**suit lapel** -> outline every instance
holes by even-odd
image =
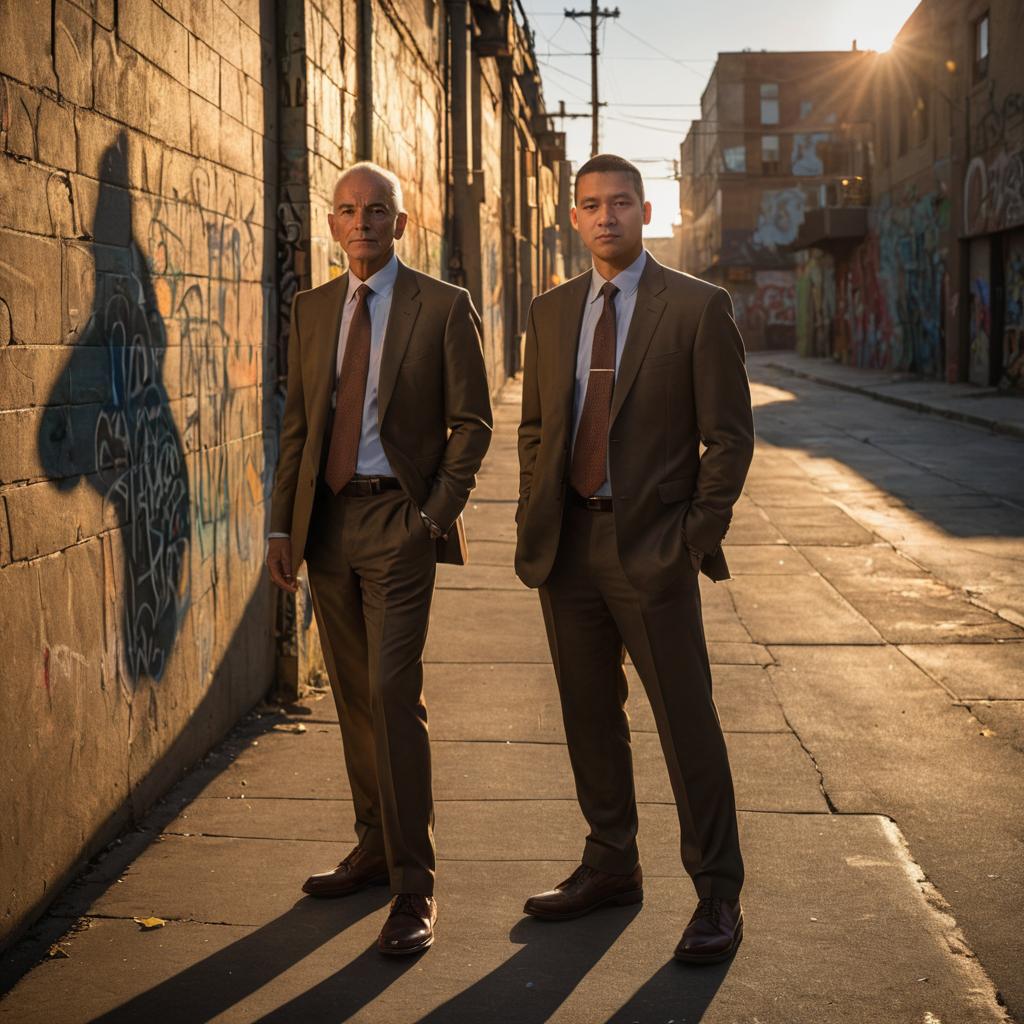
[[[399,369],[408,346],[420,307],[419,290],[415,274],[399,261],[388,321],[382,348],[378,385],[378,425],[382,424],[397,381]]]
[[[557,334],[552,347],[557,359],[551,379],[551,394],[567,396],[565,423],[571,426],[575,393],[576,369],[580,331],[593,274],[589,270],[568,283],[558,319]]]
[[[663,268],[648,253],[645,267],[639,283],[634,310],[625,342],[614,389],[609,424],[613,423],[635,379],[666,305],[659,295],[665,288]]]
[[[346,272],[335,281],[330,289],[324,292],[324,305],[318,314],[318,321],[313,332],[313,345],[308,357],[310,373],[309,379],[314,382],[309,405],[311,412],[310,435],[323,436],[329,411],[330,398],[337,374],[336,366],[340,329],[344,303],[348,290],[348,273]]]

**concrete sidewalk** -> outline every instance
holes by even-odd
[[[793,352],[760,352],[749,355],[754,366],[764,366],[833,387],[851,391],[888,403],[986,428],[999,433],[1024,439],[1024,395],[963,383],[951,383],[920,379],[914,375],[846,366],[827,358],[802,357]]]
[[[797,672],[774,657],[768,645],[846,644],[852,650],[890,651],[875,625],[829,587],[759,505],[742,500],[729,536],[734,583],[702,586],[717,698],[733,764],[747,867],[746,938],[734,963],[701,969],[684,968],[670,957],[695,900],[678,855],[678,826],[651,714],[635,676],[630,701],[646,886],[644,907],[608,910],[574,922],[547,925],[522,916],[523,898],[568,876],[577,862],[586,830],[577,808],[537,599],[512,574],[518,396],[511,388],[497,410],[497,433],[467,517],[473,563],[440,571],[426,661],[437,814],[439,922],[435,947],[421,958],[397,962],[378,956],[372,945],[386,913],[386,893],[380,888],[340,902],[299,898],[305,875],[332,865],[351,848],[351,810],[332,700],[320,693],[285,712],[252,716],[172,793],[142,830],[129,836],[62,898],[42,932],[70,929],[55,954],[28,973],[0,1004],[1,1022],[180,1022],[219,1021],[539,1024],[546,1022],[856,1024],[970,1024],[1008,1020],[940,895],[923,877],[894,822],[882,813],[836,813],[813,760],[782,709],[770,669]],[[751,480],[767,505],[766,487],[806,488],[806,481],[769,451],[758,455]],[[830,521],[802,526],[806,542],[861,546],[873,539],[861,526]],[[132,919],[152,916],[168,923],[148,932]],[[791,677],[815,685],[814,667]]]

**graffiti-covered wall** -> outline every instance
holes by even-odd
[[[803,256],[798,267],[798,349],[803,355],[834,355],[849,365],[938,376],[942,369],[945,344],[944,318],[949,288],[950,202],[936,190],[921,195],[916,188],[906,188],[897,195],[882,194],[870,211],[868,236],[841,262],[813,248]]]
[[[264,27],[225,8],[182,4],[177,20],[148,0],[118,5],[96,4],[92,15],[68,4],[4,3],[0,17],[0,381],[0,575],[7,656],[0,672],[0,816],[1,938],[43,901],[69,870],[194,761],[265,691],[270,681],[272,600],[261,578],[273,416],[264,401],[266,313],[274,254],[272,222],[265,212]]]

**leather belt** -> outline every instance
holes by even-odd
[[[611,512],[613,509],[613,498],[605,496],[599,496],[583,497],[571,487],[568,490],[570,502],[579,507],[584,508],[590,511]]]
[[[401,489],[401,485],[397,478],[391,477],[365,476],[355,476],[338,494],[348,497],[365,497],[375,495],[384,491]]]

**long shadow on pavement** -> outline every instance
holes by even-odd
[[[611,948],[640,911],[636,906],[555,925],[526,918],[515,924],[508,938],[523,948],[488,975],[418,1020],[418,1024],[463,1024],[470,1021],[500,1020],[505,1024],[541,1024],[549,1020]],[[670,1006],[675,1012],[687,1011],[687,1020],[699,1021],[729,968],[726,964],[712,973],[682,971],[679,964],[670,963],[645,984],[612,1019],[635,1019],[621,1016],[641,1007],[661,1011]]]
[[[381,908],[389,898],[385,888],[361,892],[344,901],[323,902],[303,899],[285,913],[237,941],[135,997],[115,1009],[93,1019],[92,1024],[154,1024],[161,1021],[187,1021],[192,1024],[208,1021],[230,1009],[361,919]],[[342,972],[348,978],[343,997],[332,1005],[329,1018],[342,1021],[375,998],[400,972],[372,972],[361,963],[368,957],[365,952]],[[314,1017],[275,1017],[271,1019],[322,1019]]]
[[[686,966],[671,960],[659,970],[617,1011],[609,1018],[607,1024],[635,1024],[639,1021],[673,1020],[684,1024],[699,1024],[713,1001],[731,966],[731,961],[715,965]]]

